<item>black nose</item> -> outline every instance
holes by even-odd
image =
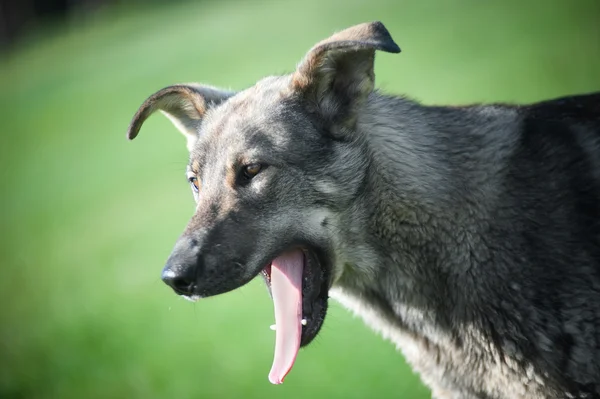
[[[197,287],[198,267],[198,248],[195,240],[182,237],[177,242],[162,272],[162,280],[174,290],[177,294],[190,296],[196,294]]]
[[[195,273],[192,272],[193,267],[189,267],[175,271],[168,266],[166,266],[163,270],[161,277],[164,283],[171,287],[177,294],[190,296],[194,294],[196,289]]]

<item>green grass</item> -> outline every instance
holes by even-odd
[[[334,303],[319,339],[300,354],[296,365],[282,386],[271,386],[267,380],[274,344],[272,304],[259,280],[235,292],[191,304],[173,295],[159,280],[162,264],[193,211],[193,200],[184,179],[185,141],[164,117],[151,118],[134,144],[123,137],[130,118],[147,95],[168,84],[195,80],[241,90],[266,74],[290,72],[310,46],[334,31],[362,21],[383,20],[404,52],[398,56],[379,54],[376,69],[378,85],[388,92],[403,93],[429,103],[464,103],[480,101],[531,101],[567,94],[600,90],[600,8],[596,1],[430,1],[284,0],[276,2],[199,2],[140,9],[106,10],[92,19],[78,21],[69,27],[44,31],[15,52],[0,59],[1,192],[0,293],[0,398],[365,398],[426,398],[430,395],[393,347]]]

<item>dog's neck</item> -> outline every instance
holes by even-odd
[[[462,278],[474,262],[470,257],[473,246],[483,245],[478,241],[489,211],[480,204],[493,204],[502,179],[499,158],[510,156],[517,138],[514,125],[520,123],[514,107],[475,107],[463,108],[426,107],[406,99],[386,97],[373,93],[358,121],[358,134],[365,139],[365,151],[371,156],[366,186],[356,206],[370,209],[368,213],[350,210],[345,217],[355,226],[354,231],[365,231],[362,241],[354,236],[351,242],[362,242],[349,250],[344,263],[345,271],[336,285],[345,296],[367,298],[381,314],[399,321],[407,311],[418,311],[435,318],[438,323],[453,316],[453,312],[471,294],[468,281]],[[381,288],[381,284],[393,283],[401,286]],[[456,281],[462,281],[462,291],[456,291]],[[375,293],[387,293],[391,297],[375,297]]]

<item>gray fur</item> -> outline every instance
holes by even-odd
[[[192,90],[206,107],[198,112],[198,138],[191,147],[189,172],[201,182],[195,214],[177,244],[165,269],[169,274],[192,275],[193,291],[182,293],[207,297],[235,289],[252,279],[278,253],[296,242],[316,243],[326,251],[331,269],[330,294],[397,345],[437,398],[541,399],[546,398],[600,398],[600,94],[566,98],[527,106],[479,105],[464,107],[429,107],[404,98],[382,95],[373,89],[373,62],[375,50],[399,52],[383,25],[375,22],[348,29],[313,47],[292,75],[266,78],[247,90],[207,101],[201,89]],[[254,161],[269,165],[246,184],[239,181],[239,168]],[[138,131],[142,122],[133,122],[130,131]],[[153,105],[146,102],[138,113]]]

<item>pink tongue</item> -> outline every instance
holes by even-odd
[[[299,249],[285,254],[273,260],[271,266],[271,288],[275,311],[276,333],[275,353],[272,367],[268,377],[272,384],[281,384],[284,378],[292,368],[300,347],[302,308],[302,293],[303,253]]]

